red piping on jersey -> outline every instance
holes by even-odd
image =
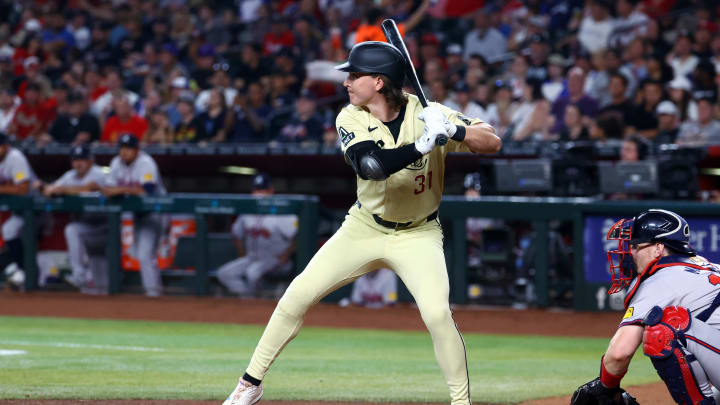
[[[675,266],[691,267],[700,270],[708,270],[707,267],[700,266],[696,264],[687,262],[674,262],[659,264],[657,263],[663,258],[661,257],[649,263],[640,275],[637,276],[638,280],[634,287],[628,293],[624,301],[624,308],[627,310],[630,302],[641,282],[647,278],[654,274],[659,270],[663,268]]]
[[[720,354],[720,349],[717,348],[693,336],[689,335],[685,335],[686,339],[694,341],[704,347],[716,353],[716,354]]]
[[[680,367],[682,377],[686,387],[686,391],[693,404],[698,404],[706,398],[699,390],[695,377],[685,356],[680,348],[675,348],[672,353],[676,358]]]

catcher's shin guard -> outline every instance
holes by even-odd
[[[714,399],[703,394],[691,364],[696,358],[691,354],[687,354],[683,349],[685,342],[684,332],[688,330],[691,320],[690,312],[685,308],[672,306],[664,309],[656,306],[643,318],[646,325],[643,337],[643,351],[651,360],[658,374],[665,383],[672,397],[677,404],[698,405],[715,405]]]

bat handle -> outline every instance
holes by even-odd
[[[448,141],[448,137],[445,135],[438,135],[436,139],[436,145],[440,146],[444,146]]]

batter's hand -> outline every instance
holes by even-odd
[[[438,138],[447,137],[448,134],[444,124],[445,117],[438,107],[429,106],[423,109],[418,116],[419,119],[425,122],[424,133],[422,137],[415,141],[415,145],[417,150],[424,155],[430,152],[433,148]]]
[[[422,113],[419,116],[419,118],[428,124],[433,122],[433,125],[437,124],[441,124],[445,129],[446,134],[449,138],[453,138],[457,131],[457,126],[449,121],[445,115],[439,107],[433,106],[429,106],[424,108]]]
[[[581,386],[574,392],[569,405],[639,405],[635,398],[621,388],[609,388],[604,386],[599,377]]]

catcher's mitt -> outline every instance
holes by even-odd
[[[570,404],[573,405],[639,405],[635,398],[621,388],[608,388],[603,385],[599,377],[579,387],[573,394]]]

